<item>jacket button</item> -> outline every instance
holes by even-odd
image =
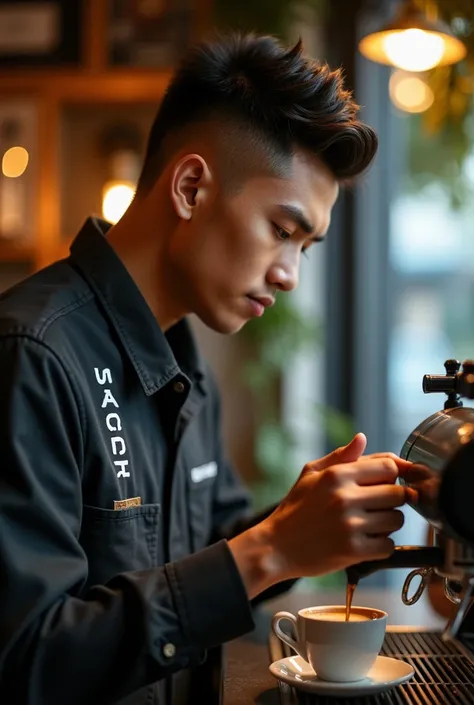
[[[176,653],[176,649],[175,645],[171,643],[168,643],[164,645],[163,649],[163,653],[165,657],[170,658],[174,657]]]
[[[185,389],[185,385],[181,381],[177,381],[173,386],[174,391],[177,393],[183,393]]]

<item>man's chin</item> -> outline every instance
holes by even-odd
[[[245,321],[241,321],[237,324],[235,323],[219,321],[212,324],[205,324],[215,332],[220,334],[227,335],[232,335],[237,333],[241,330],[245,323]]]
[[[225,335],[232,335],[237,333],[240,331],[247,321],[241,317],[236,316],[224,315],[220,316],[207,313],[204,315],[197,314],[203,323],[212,330],[217,333]]]

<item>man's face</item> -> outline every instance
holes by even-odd
[[[297,287],[302,252],[323,237],[329,225],[331,211],[338,194],[338,182],[325,166],[315,157],[299,153],[293,157],[291,173],[287,177],[259,176],[247,179],[236,195],[225,195],[215,182],[206,190],[206,195],[199,199],[190,219],[181,221],[170,245],[170,261],[177,294],[187,310],[193,312],[210,328],[221,333],[235,333],[250,319],[264,314],[265,308],[273,302],[277,291],[290,291]]]

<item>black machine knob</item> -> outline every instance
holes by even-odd
[[[456,378],[452,375],[430,375],[428,374],[423,376],[423,392],[427,394],[430,393],[450,393],[454,391],[456,384]]]
[[[445,361],[444,365],[446,370],[446,375],[457,375],[461,366],[460,362],[458,360],[454,359],[450,359]],[[473,366],[473,370],[474,368],[474,361],[472,362]]]
[[[459,393],[458,389],[459,383],[459,371],[461,364],[458,360],[452,359],[448,359],[444,364],[446,371],[446,375],[424,375],[423,380],[423,393],[445,393],[449,396],[444,405],[444,409],[462,406],[462,402],[459,401]],[[473,371],[474,369],[474,361],[473,363]]]

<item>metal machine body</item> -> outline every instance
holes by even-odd
[[[403,446],[400,455],[414,464],[399,482],[415,490],[418,499],[411,506],[433,526],[434,542],[432,546],[398,546],[387,560],[360,563],[347,569],[348,582],[357,583],[359,579],[381,569],[390,568],[416,568],[408,576],[402,591],[402,599],[407,604],[413,604],[421,596],[431,571],[444,578],[445,595],[459,607],[447,626],[443,636],[445,640],[455,636],[473,602],[474,588],[474,408],[464,406],[460,397],[474,399],[474,361],[466,360],[462,366],[455,360],[445,361],[446,375],[425,375],[423,379],[423,392],[428,393],[441,392],[447,395],[444,408],[421,422],[408,437]],[[416,576],[421,578],[420,584],[413,596],[409,596],[411,582]]]

